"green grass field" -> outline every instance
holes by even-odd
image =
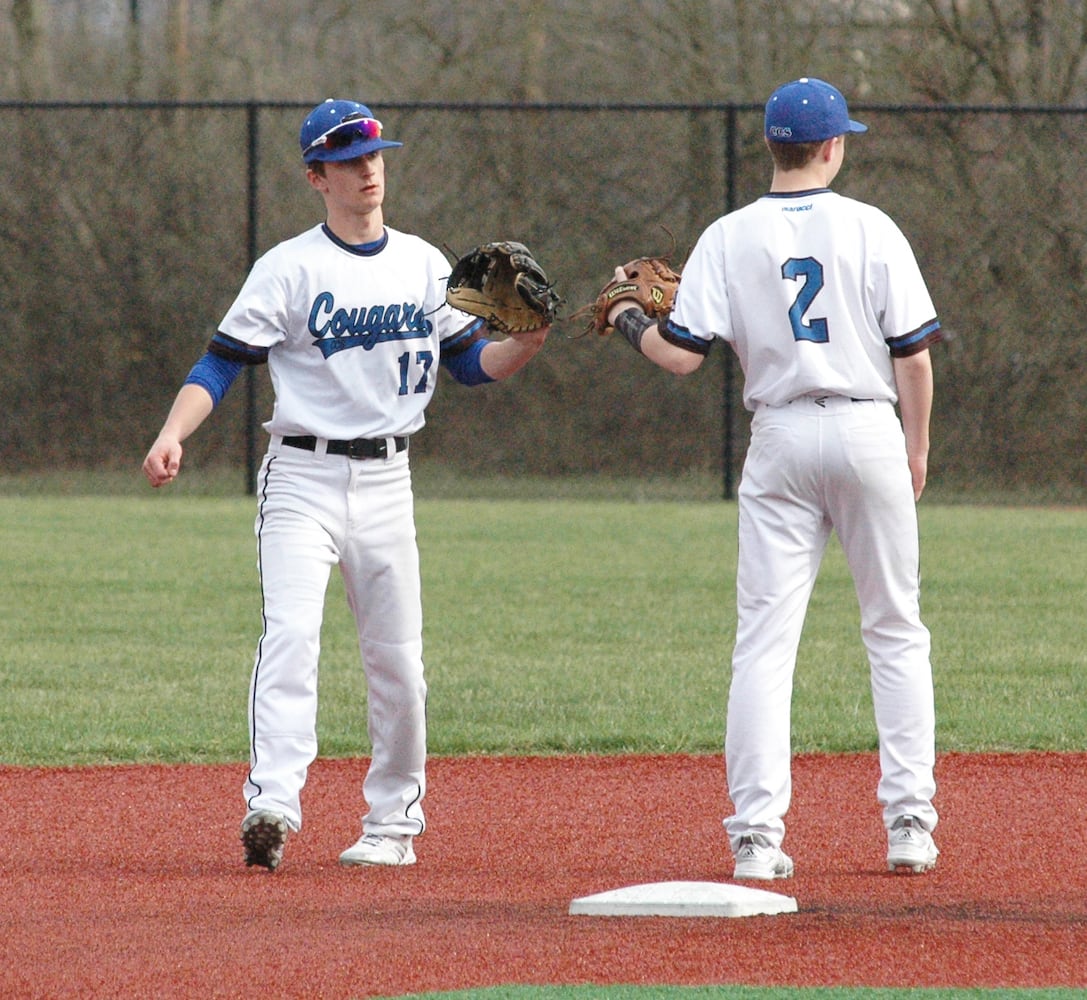
[[[717,752],[721,746],[734,613],[735,505],[727,502],[590,498],[460,499],[429,495],[421,488],[417,514],[424,573],[425,649],[429,681],[432,753]],[[40,765],[116,762],[244,760],[246,750],[244,703],[259,619],[251,497],[145,492],[128,495],[0,495],[0,762]],[[1083,749],[1087,741],[1087,657],[1083,612],[1087,604],[1087,510],[923,504],[921,508],[924,615],[933,635],[940,750]],[[795,746],[798,751],[857,751],[876,747],[855,596],[838,544],[832,540],[810,609],[795,681]],[[323,643],[320,746],[325,757],[364,754],[364,689],[352,625],[335,572],[331,580]]]
[[[550,496],[448,494],[420,487],[417,513],[424,578],[431,752],[438,755],[721,751],[734,609],[735,505],[718,499],[675,499],[659,486],[647,489],[559,488]],[[0,763],[49,766],[136,762],[226,762],[246,759],[245,702],[250,665],[260,625],[250,498],[204,483],[162,494],[126,488],[110,496],[55,480],[43,486],[7,481],[0,492]],[[940,751],[1087,748],[1087,664],[1083,613],[1087,603],[1087,511],[1070,508],[976,506],[925,501],[921,506],[924,614],[933,635]],[[840,551],[833,540],[811,606],[798,665],[794,715],[797,751],[872,751],[875,737],[855,596]],[[324,626],[319,737],[323,757],[365,755],[365,696],[352,625],[334,574]],[[710,1000],[895,1000],[920,993],[928,1000],[1005,996],[1003,991],[592,987],[562,988],[505,987],[443,995],[446,1000]],[[1014,991],[1017,1000],[1072,997],[1072,990]]]

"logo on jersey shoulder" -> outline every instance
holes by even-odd
[[[371,351],[378,343],[429,338],[434,326],[416,303],[364,306],[349,308],[337,307],[332,292],[322,292],[315,299],[309,315],[308,329],[315,339],[314,344],[327,358],[343,350],[359,347]]]

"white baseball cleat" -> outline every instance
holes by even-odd
[[[773,846],[767,838],[760,834],[754,833],[741,836],[735,858],[735,866],[733,878],[737,880],[770,880],[793,877],[794,869],[793,860],[778,847]]]
[[[344,866],[404,866],[414,864],[416,859],[413,849],[411,836],[395,836],[370,833],[363,835],[354,845],[343,852],[339,858],[339,863]]]
[[[904,870],[918,874],[934,869],[939,852],[930,833],[925,829],[917,818],[909,815],[898,818],[888,832],[888,845],[887,864],[888,870],[894,872]]]

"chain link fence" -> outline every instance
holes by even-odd
[[[748,421],[740,403],[740,374],[720,344],[697,375],[680,380],[648,365],[620,340],[597,338],[568,317],[593,298],[616,264],[646,252],[669,253],[678,265],[712,219],[766,191],[771,164],[762,143],[761,105],[468,105],[415,103],[373,106],[388,135],[406,144],[387,154],[386,224],[421,236],[453,255],[490,239],[519,239],[531,247],[566,300],[563,316],[536,362],[509,382],[471,391],[444,377],[412,455],[469,474],[500,469],[513,475],[646,477],[711,474],[729,496],[742,462]],[[297,147],[298,124],[315,101],[295,104],[2,104],[0,259],[0,405],[5,416],[0,472],[95,466],[137,468],[186,372],[203,350],[257,254],[321,219],[321,200],[305,183]],[[871,130],[851,140],[836,191],[880,205],[895,218],[913,243],[949,338],[933,352],[937,384],[930,477],[932,487],[961,493],[1018,490],[1076,499],[1087,484],[1080,448],[1084,417],[1082,312],[1087,214],[1078,183],[1087,148],[1086,109],[855,106],[851,109]],[[271,409],[267,372],[260,368],[239,383],[186,449],[190,466],[235,466],[241,478],[264,449],[260,423]]]

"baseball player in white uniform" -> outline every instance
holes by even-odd
[[[906,237],[884,212],[829,190],[844,158],[846,135],[867,130],[850,117],[842,94],[824,81],[804,77],[778,88],[765,106],[765,138],[775,164],[770,193],[716,221],[702,234],[685,266],[671,314],[659,325],[627,301],[608,310],[613,325],[637,350],[665,369],[682,375],[696,370],[717,338],[733,346],[744,373],[744,404],[754,414],[738,499],[737,633],[734,647],[725,748],[729,794],[736,812],[724,822],[735,861],[734,878],[766,880],[792,876],[794,865],[782,848],[791,791],[790,717],[793,673],[807,605],[831,530],[841,540],[858,596],[880,747],[879,799],[888,836],[887,865],[893,871],[921,872],[935,867],[934,707],[929,634],[919,615],[919,548],[916,503],[925,487],[933,384],[929,347],[941,337],[935,309]]]
[[[444,292],[450,266],[438,248],[383,224],[384,150],[402,145],[383,137],[381,124],[364,104],[331,98],[310,111],[300,129],[300,144],[308,183],[324,200],[326,221],[268,251],[255,265],[207,349],[186,380],[142,467],[152,486],[162,486],[178,476],[184,440],[207,418],[244,365],[268,363],[275,396],[274,410],[265,426],[271,440],[258,475],[256,531],[263,625],[251,679],[248,714],[251,756],[241,834],[246,863],[276,870],[288,833],[302,828],[301,792],[316,751],[318,653],[325,595],[331,569],[338,564],[356,625],[368,690],[368,729],[373,755],[362,789],[366,804],[361,838],[339,857],[343,865],[406,865],[415,862],[413,838],[424,831],[426,731],[420,578],[407,445],[435,391],[439,362],[462,384],[478,385],[509,377],[542,348],[548,328],[492,341],[484,321],[448,307]]]

